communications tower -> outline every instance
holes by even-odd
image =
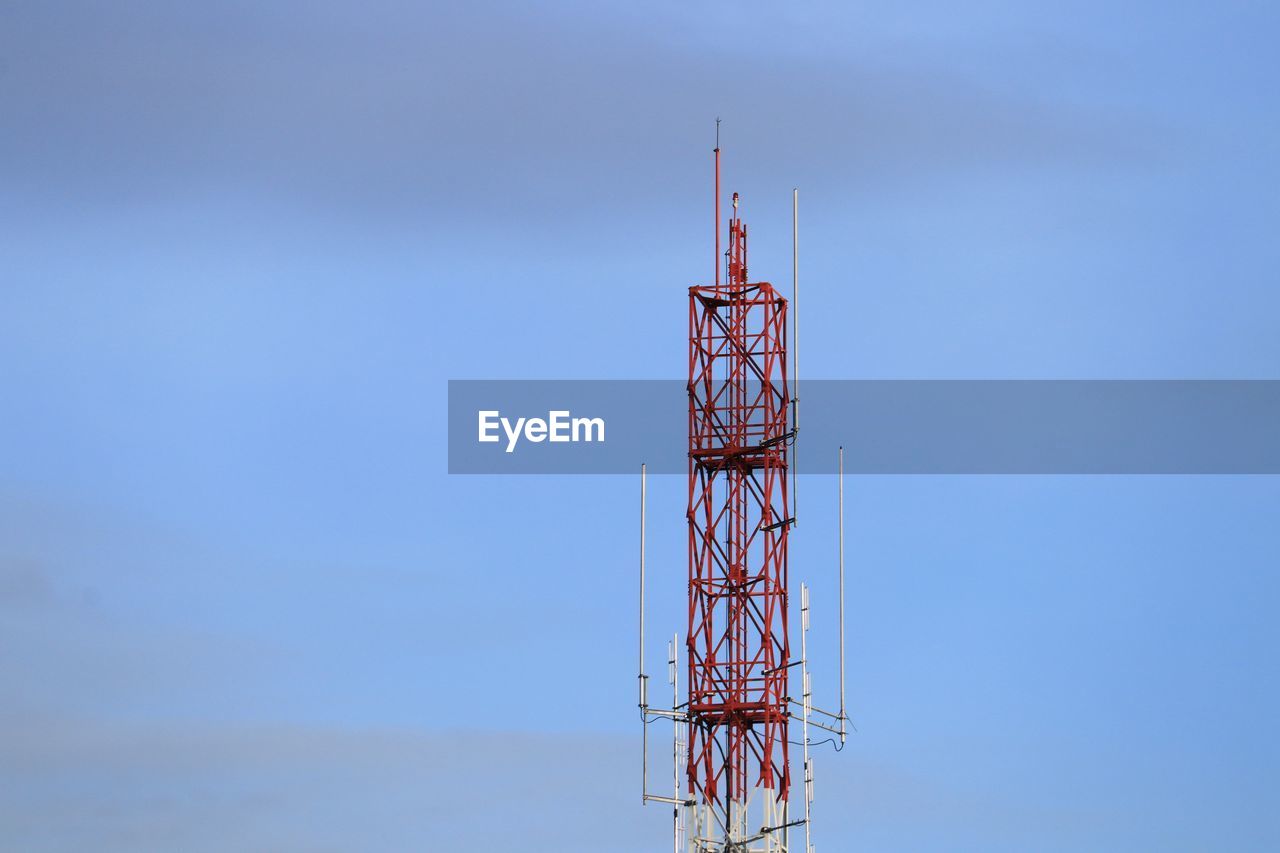
[[[685,642],[685,698],[679,696],[678,637],[669,644],[668,667],[673,693],[671,710],[650,708],[644,662],[644,469],[642,465],[640,706],[645,725],[644,800],[668,803],[673,807],[673,848],[676,853],[810,853],[811,761],[809,755],[809,725],[816,725],[845,738],[843,691],[843,555],[841,561],[841,710],[835,715],[812,708],[807,658],[808,590],[801,585],[801,657],[793,660],[789,629],[788,543],[795,524],[795,443],[797,435],[794,305],[767,281],[749,280],[746,225],[740,214],[738,193],[733,193],[726,252],[720,252],[720,154],[718,124],[715,167],[715,262],[712,283],[689,287],[688,412],[688,603]],[[662,717],[672,721],[674,770],[672,796],[648,792],[647,729]],[[802,802],[795,808],[789,746],[802,746]],[[790,847],[791,829],[803,827],[804,847]],[[793,696],[791,670],[800,667],[800,697]],[[800,741],[791,741],[793,717],[801,723]],[[798,258],[793,250],[793,274],[798,292]],[[814,712],[828,716],[823,724],[809,719]],[[793,239],[797,199],[793,191]]]

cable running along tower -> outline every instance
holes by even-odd
[[[738,193],[733,193],[726,252],[720,252],[720,154],[718,124],[715,167],[715,262],[712,283],[689,287],[688,412],[688,602],[685,647],[686,699],[679,702],[678,636],[668,646],[668,672],[674,707],[665,711],[649,707],[644,669],[644,575],[645,473],[642,465],[640,628],[640,706],[645,726],[644,799],[672,805],[674,853],[811,853],[812,764],[809,755],[809,728],[812,724],[844,738],[843,647],[841,651],[842,706],[838,715],[812,708],[807,658],[808,590],[801,585],[801,658],[793,660],[789,629],[788,544],[795,519],[795,445],[799,420],[796,394],[794,296],[798,290],[798,258],[793,251],[795,286],[791,303],[768,282],[748,279],[747,226],[740,216]],[[648,725],[665,717],[672,722],[673,789],[671,797],[648,792]],[[789,750],[793,743],[803,749],[801,802],[795,807]],[[800,697],[791,696],[791,669],[799,667]],[[804,847],[790,845],[791,829],[804,833]],[[800,740],[793,740],[792,718],[801,723]],[[814,712],[827,715],[823,724],[809,719]],[[798,194],[793,192],[793,226]]]

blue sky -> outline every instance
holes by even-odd
[[[445,474],[444,387],[449,378],[679,378],[684,370],[685,292],[710,266],[709,153],[715,116],[723,117],[726,189],[743,193],[755,274],[786,283],[791,186],[802,188],[805,373],[828,378],[1275,378],[1280,151],[1278,13],[1266,3],[986,3],[724,4],[425,4],[375,3],[16,3],[0,9],[0,665],[0,836],[20,850],[505,850],[518,838],[539,850],[653,850],[667,838],[664,810],[639,808],[634,681],[635,481],[622,477],[450,477]],[[841,756],[818,753],[815,843],[833,850],[1265,850],[1280,844],[1276,791],[1277,482],[1265,477],[863,477],[848,482],[850,697],[859,732]],[[681,619],[684,486],[659,477],[651,491],[652,658]],[[792,570],[815,585],[815,645],[833,650],[834,479],[809,477]],[[834,653],[816,672],[818,695],[835,691]]]

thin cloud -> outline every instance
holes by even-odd
[[[363,210],[418,208],[433,218],[527,213],[543,209],[574,217],[590,210],[661,202],[687,183],[690,145],[709,145],[712,115],[724,113],[738,153],[765,175],[805,181],[820,160],[822,181],[858,185],[1017,164],[1079,168],[1134,162],[1152,153],[1154,132],[1132,116],[1084,111],[1047,94],[1039,101],[994,88],[943,54],[908,71],[901,64],[828,44],[822,57],[792,51],[735,63],[686,41],[637,36],[617,21],[533,16],[518,6],[445,11],[387,4],[380,19],[395,23],[375,32],[333,12],[293,24],[268,11],[178,12],[166,4],[143,4],[121,15],[84,10],[88,23],[65,24],[66,11],[29,7],[2,47],[10,71],[1,77],[6,183],[68,199],[150,198],[239,189],[324,205],[349,205]]]
[[[477,731],[427,732],[274,726],[200,725],[143,727],[67,720],[35,721],[0,728],[0,787],[14,793],[0,799],[0,823],[6,827],[6,842],[23,850],[74,851],[89,849],[106,853],[144,849],[316,851],[507,850],[515,840],[524,850],[597,851],[603,838],[616,851],[650,849],[649,839],[660,836],[663,810],[639,810],[634,793],[636,744],[625,738]]]

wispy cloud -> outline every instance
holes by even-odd
[[[97,722],[40,720],[0,727],[0,825],[6,826],[6,845],[29,851],[233,850],[312,851],[407,850],[473,851],[517,848],[549,851],[646,850],[661,833],[662,809],[640,810],[634,788],[635,748],[628,738],[473,731],[430,732],[247,726],[140,727]]]
[[[556,210],[571,217],[598,207],[647,204],[690,183],[688,150],[710,144],[712,116],[723,113],[731,138],[751,141],[737,148],[763,176],[862,184],[1016,164],[1094,167],[1150,154],[1155,133],[1135,116],[1083,108],[1044,91],[1035,99],[992,84],[964,58],[922,50],[913,64],[832,38],[739,63],[729,51],[708,51],[695,36],[708,22],[686,20],[687,38],[658,38],[625,19],[596,14],[533,14],[519,4],[460,5],[449,9],[382,2],[354,17],[332,10],[291,14],[256,7],[176,12],[169,4],[143,3],[109,12],[86,3],[76,14],[37,5],[25,7],[0,40],[8,71],[0,77],[7,184],[74,196],[126,198],[241,188],[318,203],[423,210],[434,218]]]
[[[38,560],[0,556],[0,610],[12,610],[39,607],[50,603],[53,599],[53,590],[48,574]]]

